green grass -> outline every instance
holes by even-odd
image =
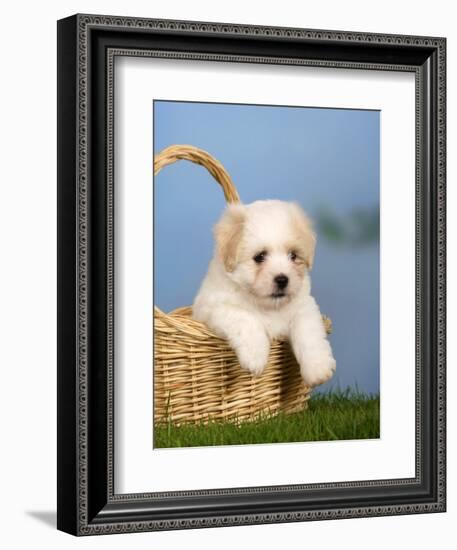
[[[379,396],[364,394],[350,389],[345,391],[335,391],[328,393],[312,395],[308,409],[296,414],[260,418],[254,422],[247,422],[237,425],[227,422],[212,422],[205,424],[187,424],[176,426],[170,423],[154,426],[154,448],[160,448],[271,443],[363,439],[372,439],[379,438]]]

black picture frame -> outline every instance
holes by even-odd
[[[83,535],[405,514],[445,511],[445,272],[446,42],[444,38],[285,28],[80,14],[58,21],[58,478],[58,529],[77,535]],[[416,472],[415,478],[369,481],[160,493],[114,494],[113,481],[113,215],[112,136],[113,58],[125,52],[131,55],[147,55],[226,62],[293,64],[375,70],[409,71],[415,73],[416,103]]]

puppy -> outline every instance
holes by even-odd
[[[193,304],[193,318],[207,324],[218,336],[226,339],[234,350],[242,367],[256,376],[261,375],[267,364],[271,340],[275,338],[288,339],[299,364],[303,380],[309,386],[316,386],[329,380],[335,371],[336,364],[327,338],[320,311],[310,292],[311,286],[309,272],[312,268],[316,239],[309,219],[297,204],[274,200],[252,202],[248,205],[236,204],[229,205],[215,228],[216,250],[205,278]]]

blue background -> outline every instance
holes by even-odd
[[[312,291],[322,311],[333,319],[334,331],[330,338],[337,363],[337,371],[333,379],[320,389],[353,387],[371,393],[379,393],[379,188],[380,166],[380,113],[376,111],[156,101],[154,105],[154,154],[173,144],[190,144],[207,150],[222,163],[232,178],[244,203],[270,198],[297,201],[315,221],[318,237],[314,267],[312,273]],[[207,269],[213,250],[212,228],[220,216],[225,204],[222,190],[205,169],[184,160],[163,168],[154,180],[154,303],[165,311],[191,304]]]

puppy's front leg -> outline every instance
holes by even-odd
[[[314,299],[310,296],[307,296],[306,301],[293,318],[290,329],[290,341],[296,358],[300,366],[301,374],[304,381],[307,385],[312,387],[322,384],[331,378],[336,368],[336,362],[333,356],[331,348],[327,338],[320,311]]]
[[[264,370],[267,364],[270,348],[270,341],[264,328],[260,322],[250,313],[234,308],[225,307],[219,308],[213,308],[206,322],[218,335],[228,340],[229,344],[236,354],[241,367],[247,370],[254,376],[259,376]]]

